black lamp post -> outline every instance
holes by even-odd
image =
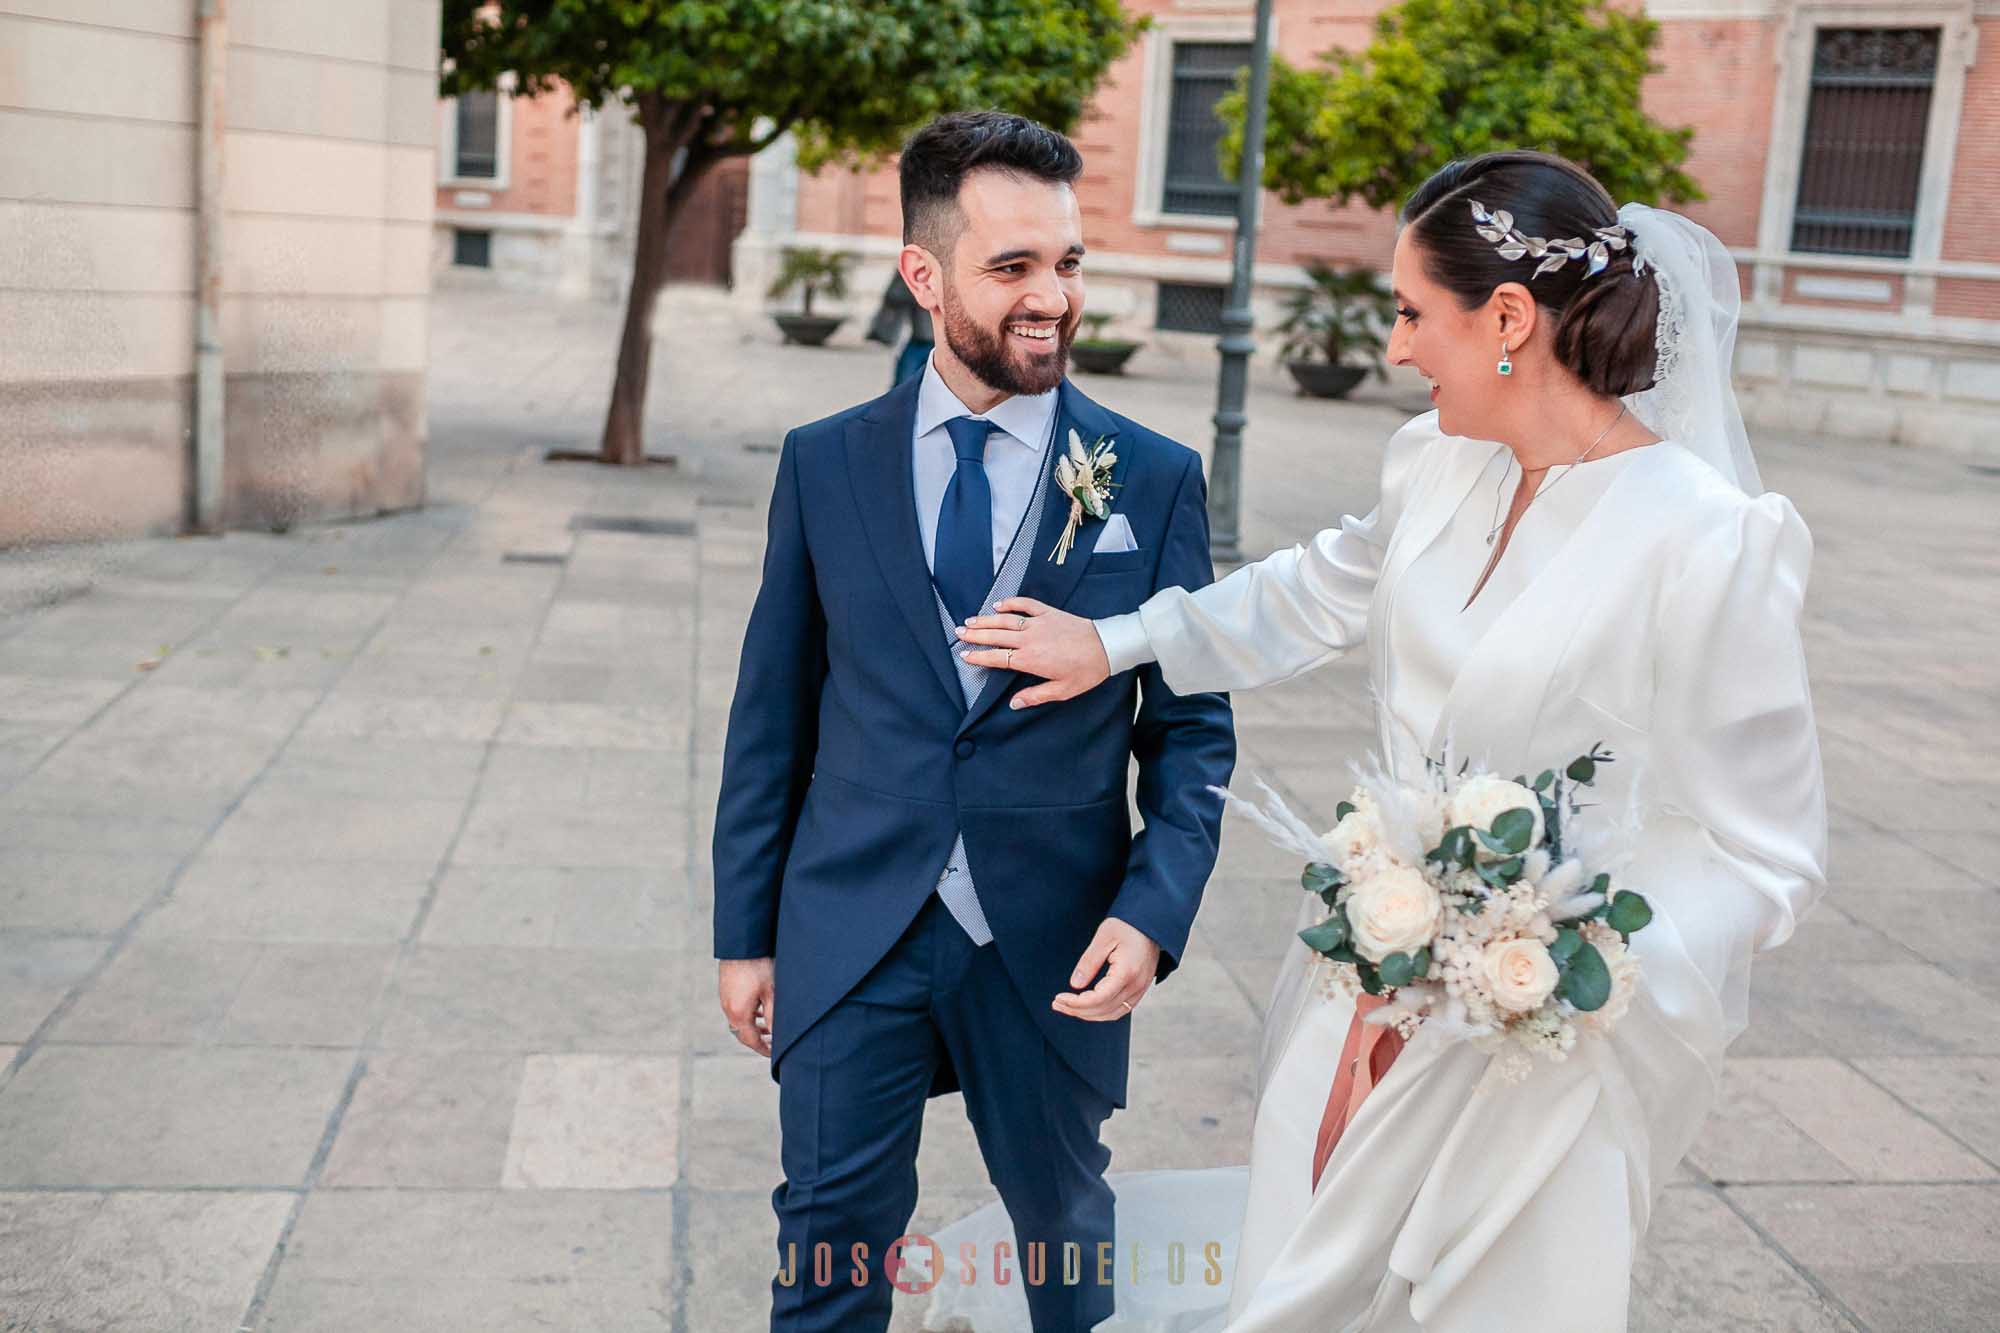
[[[1241,454],[1250,358],[1255,349],[1251,301],[1255,240],[1260,199],[1268,88],[1272,0],[1258,0],[1238,184],[1237,215],[1230,290],[1222,318],[1223,332],[1218,344],[1222,358],[1208,494],[1212,555],[1217,561],[1240,562]]]

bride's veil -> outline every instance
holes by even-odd
[[[1682,215],[1639,204],[1626,204],[1617,215],[1632,236],[1635,262],[1653,271],[1661,293],[1656,340],[1658,360],[1654,387],[1624,399],[1629,408],[1651,431],[1690,450],[1747,493],[1755,496],[1763,490],[1730,376],[1741,300],[1737,264],[1714,234]]]

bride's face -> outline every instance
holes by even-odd
[[[1497,421],[1509,378],[1499,375],[1502,319],[1493,302],[1467,311],[1452,293],[1429,278],[1410,230],[1406,227],[1397,238],[1391,275],[1398,314],[1388,343],[1388,358],[1393,364],[1413,366],[1431,381],[1431,400],[1439,412],[1443,433],[1494,439],[1489,423]]]

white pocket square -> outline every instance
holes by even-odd
[[[1105,520],[1104,527],[1093,550],[1093,554],[1106,554],[1137,550],[1138,548],[1127,517],[1123,513],[1114,512]]]

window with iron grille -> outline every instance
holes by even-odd
[[[454,176],[463,179],[491,179],[497,177],[498,127],[498,94],[492,91],[461,93],[456,103],[456,139]]]
[[[1233,215],[1236,207],[1236,186],[1222,175],[1216,157],[1223,130],[1214,110],[1219,99],[1233,88],[1238,72],[1249,64],[1252,49],[1249,43],[1184,42],[1173,45],[1173,66],[1162,211],[1169,214]]]
[[[453,261],[454,266],[491,267],[491,241],[492,233],[488,230],[455,229],[453,233]]]
[[[1211,334],[1221,334],[1226,288],[1214,285],[1160,282],[1158,286],[1158,298],[1155,323],[1158,329]]]
[[[1823,29],[1817,32],[1792,241],[1793,252],[1908,258],[1941,40],[1939,29]]]

